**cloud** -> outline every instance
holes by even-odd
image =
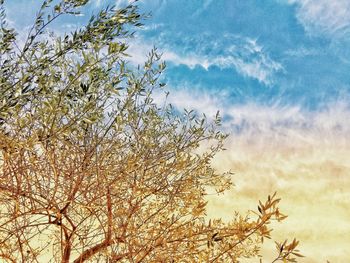
[[[96,7],[100,7],[102,2],[102,0],[96,0],[93,2]]]
[[[193,54],[187,56],[183,56],[172,51],[166,50],[162,53],[162,59],[166,61],[168,61],[176,65],[178,65],[182,64],[187,66],[192,69],[196,66],[201,66],[207,70],[208,70],[209,66],[215,65],[215,63],[210,63],[206,57],[197,56]]]
[[[333,36],[336,35],[341,35],[349,31],[350,27],[350,1],[346,0],[288,0],[288,3],[296,5],[297,9],[297,18],[304,27],[306,31],[312,34],[317,33],[322,33]]]
[[[170,36],[168,33],[161,33],[159,37],[152,39],[156,46],[162,54],[162,58],[167,62],[177,65],[185,65],[192,69],[197,66],[200,66],[207,70],[213,66],[223,69],[232,69],[244,76],[258,80],[259,82],[268,86],[274,84],[274,78],[276,73],[285,71],[282,64],[272,59],[264,50],[263,46],[259,45],[256,39],[247,38],[228,34],[218,39],[211,35],[192,36],[192,37],[181,35],[176,36],[177,41],[172,41],[173,35]],[[140,53],[146,49],[150,50],[152,46],[149,39],[144,39],[133,43],[130,47],[131,54],[133,54],[132,62],[138,62]]]
[[[284,52],[285,55],[298,58],[303,58],[309,56],[316,56],[321,54],[321,51],[316,48],[307,48],[302,46],[297,48],[291,49],[289,49]]]
[[[278,103],[271,105],[263,105],[255,103],[249,103],[232,105],[229,100],[225,91],[210,92],[195,88],[187,88],[185,83],[180,90],[171,90],[167,99],[169,103],[181,110],[185,108],[189,110],[194,109],[200,114],[204,113],[210,118],[214,116],[218,110],[224,119],[223,128],[227,131],[248,142],[253,140],[256,145],[269,141],[271,148],[283,144],[289,147],[315,146],[319,144],[331,145],[345,143],[346,146],[350,136],[350,124],[347,117],[350,116],[350,104],[347,100],[341,101],[330,102],[318,111],[308,111],[297,105],[282,105]],[[162,98],[158,95],[156,102],[162,101]],[[288,144],[293,141],[292,145]]]
[[[132,0],[117,0],[115,1],[115,5],[117,8],[121,8],[124,7],[133,2],[135,1]],[[102,0],[97,0],[97,2],[102,2]]]
[[[193,110],[200,114],[206,114],[210,120],[214,117],[218,110],[223,112],[224,106],[223,108],[222,102],[220,98],[225,97],[225,92],[213,93],[206,92],[195,88],[186,88],[187,84],[183,84],[181,89],[175,90],[171,90],[167,98],[164,93],[157,93],[155,98],[155,102],[160,105],[164,103],[165,99],[166,98],[167,102],[173,105],[173,106],[181,111],[185,109],[189,110]]]
[[[193,54],[186,56],[180,54],[158,46],[152,45],[145,40],[141,41],[139,40],[135,40],[130,42],[128,52],[131,57],[127,60],[130,62],[137,65],[145,62],[147,54],[154,48],[157,48],[157,50],[162,56],[162,60],[178,65],[182,64],[187,66],[192,69],[196,66],[201,66],[206,69],[211,65],[207,59],[203,57],[197,56]]]
[[[142,65],[147,60],[147,56],[152,49],[156,47],[144,41],[139,40],[140,38],[141,37],[136,37],[136,39],[131,39],[128,43],[128,48],[126,53],[129,55],[127,61],[134,65]]]
[[[223,65],[228,66],[233,65],[239,73],[245,76],[251,77],[256,79],[260,82],[270,86],[273,82],[273,74],[279,71],[282,71],[283,68],[281,64],[272,60],[268,57],[262,54],[258,59],[254,59],[250,61],[247,61],[241,58],[229,57],[231,58],[220,58],[219,62],[223,62],[217,64],[221,66]]]

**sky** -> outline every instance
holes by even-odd
[[[223,196],[210,200],[208,214],[221,216],[228,220],[233,214],[233,210],[243,211],[256,208],[256,201],[276,191],[282,198],[282,209],[290,216],[282,225],[276,225],[274,234],[277,238],[296,237],[301,240],[301,252],[308,257],[299,262],[346,262],[350,259],[348,254],[350,222],[350,139],[350,0],[140,0],[138,4],[142,12],[151,13],[151,17],[144,22],[145,26],[137,32],[130,45],[130,63],[135,65],[144,62],[146,55],[155,45],[168,65],[164,78],[170,91],[169,102],[179,109],[195,109],[199,114],[204,113],[210,118],[219,110],[223,118],[223,128],[231,134],[226,143],[227,151],[217,156],[213,164],[218,170],[233,170],[235,187]],[[20,32],[25,32],[31,24],[36,10],[41,1],[35,0],[8,0],[6,6],[10,23]],[[84,24],[91,14],[108,4],[115,4],[120,7],[127,5],[129,0],[93,0],[83,11],[85,16],[77,18],[65,17],[55,24],[54,29],[60,32],[68,32]]]

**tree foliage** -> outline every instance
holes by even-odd
[[[223,149],[223,142],[227,135],[219,131],[220,117],[211,122],[197,116],[191,111],[180,114],[168,104],[160,105],[154,102],[152,95],[165,85],[158,80],[166,67],[153,49],[142,67],[135,69],[126,64],[128,43],[135,29],[141,25],[142,18],[135,4],[119,9],[108,7],[92,17],[85,26],[69,34],[58,36],[47,31],[48,26],[62,15],[79,15],[79,7],[87,4],[88,0],[65,0],[55,4],[47,0],[42,5],[24,43],[18,43],[16,31],[7,26],[3,0],[1,4],[0,24],[0,145],[1,149],[0,178],[0,257],[7,262],[185,262],[237,262],[240,258],[257,256],[264,238],[269,238],[271,230],[267,225],[273,220],[282,220],[286,217],[278,210],[279,199],[272,194],[265,203],[260,203],[255,217],[236,215],[230,223],[224,223],[221,219],[209,220],[205,217],[207,189],[214,189],[219,193],[231,187],[231,173],[219,174],[210,165],[215,154]],[[297,240],[290,243],[277,244],[278,253],[275,260],[294,262],[294,256],[299,256],[296,250]],[[199,146],[207,142],[209,146],[203,151],[198,151]]]

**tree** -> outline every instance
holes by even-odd
[[[0,175],[0,258],[8,262],[108,262],[234,262],[243,257],[253,257],[259,254],[259,247],[265,238],[269,238],[271,230],[268,225],[271,220],[282,220],[286,217],[278,209],[279,198],[272,194],[265,203],[260,203],[254,219],[237,214],[230,223],[206,219],[205,210],[207,189],[214,189],[219,193],[231,187],[231,173],[219,174],[212,169],[210,162],[217,152],[221,151],[227,135],[220,131],[220,118],[218,114],[212,123],[190,111],[180,114],[167,103],[161,106],[152,100],[153,92],[165,85],[158,80],[166,67],[155,50],[151,51],[145,64],[137,69],[127,66],[127,41],[143,19],[134,3],[120,10],[110,6],[92,17],[86,26],[68,35],[56,36],[52,33],[49,41],[45,32],[49,24],[63,15],[77,15],[79,8],[89,2],[85,0],[64,0],[52,7],[52,0],[46,0],[43,4],[24,44],[18,45],[15,31],[7,26],[3,0],[1,4],[0,117],[1,166]],[[277,244],[278,254],[275,260],[283,260],[293,262],[298,242]],[[204,151],[198,152],[199,145],[209,145]]]

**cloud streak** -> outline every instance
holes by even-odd
[[[302,145],[315,145],[319,143],[333,144],[336,143],[340,144],[345,143],[350,139],[350,124],[348,121],[350,114],[350,103],[345,99],[332,102],[326,103],[324,107],[318,111],[308,111],[297,105],[281,105],[279,102],[272,105],[266,105],[254,103],[237,104],[231,105],[226,91],[212,92],[205,92],[199,89],[188,89],[185,84],[182,90],[172,90],[168,98],[168,102],[180,109],[186,108],[195,110],[200,114],[204,113],[209,117],[214,116],[218,109],[221,113],[222,117],[225,119],[224,128],[232,132],[237,136],[244,135],[247,139],[256,138],[256,143],[260,141],[264,144],[264,140],[269,138],[271,145],[275,147],[274,142],[279,144],[283,142],[287,144],[293,139],[293,145],[296,146],[296,141]],[[161,101],[160,96],[156,101]]]
[[[306,31],[312,34],[320,32],[331,36],[344,34],[345,32],[349,32],[350,26],[350,2],[347,0],[331,0],[333,1],[325,0],[289,0],[288,3],[293,4],[297,6],[297,18],[304,27]]]
[[[124,7],[133,2],[135,1],[129,0],[116,0],[115,3],[116,7],[119,8]],[[102,0],[96,0],[99,2]]]
[[[154,42],[157,47],[162,54],[162,59],[169,63],[176,65],[184,65],[192,69],[199,65],[208,71],[210,67],[218,67],[222,69],[233,69],[238,73],[246,77],[256,79],[261,83],[268,86],[273,84],[275,75],[276,74],[284,71],[282,64],[274,60],[264,51],[263,46],[259,45],[255,39],[245,38],[239,36],[227,35],[220,39],[216,39],[212,36],[191,37],[177,36],[182,41],[176,45],[171,45],[172,42],[166,39],[170,37],[165,33],[159,36]],[[134,43],[130,47],[130,52],[134,56],[130,59],[134,63],[140,62],[141,54],[147,53],[146,50],[150,50],[153,46],[146,41],[139,41]]]

